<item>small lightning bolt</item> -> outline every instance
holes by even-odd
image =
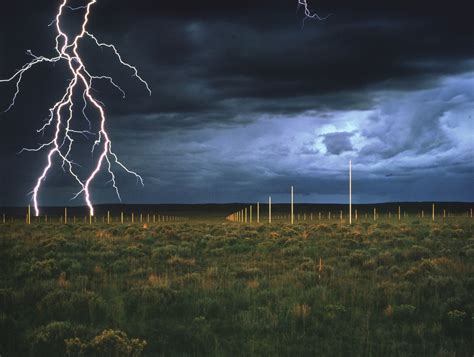
[[[105,167],[110,177],[110,181],[119,199],[120,195],[112,168],[112,164],[116,164],[128,173],[134,175],[143,186],[143,180],[141,176],[128,168],[119,161],[118,157],[112,150],[112,142],[106,128],[106,115],[103,104],[93,96],[93,82],[99,80],[106,80],[119,91],[125,99],[125,93],[119,85],[109,76],[91,74],[87,69],[79,53],[79,43],[86,37],[92,40],[98,47],[112,50],[120,64],[131,70],[134,76],[144,85],[151,96],[151,90],[148,84],[138,73],[137,68],[124,61],[114,45],[103,43],[87,30],[91,8],[98,0],[89,0],[85,6],[68,6],[68,0],[62,0],[55,18],[50,26],[55,25],[57,33],[55,40],[55,47],[56,55],[50,58],[33,54],[29,49],[26,54],[33,58],[8,79],[0,79],[0,83],[5,82],[13,82],[16,88],[11,101],[5,111],[9,111],[15,104],[24,74],[33,67],[41,63],[57,63],[62,61],[67,63],[72,77],[69,81],[65,92],[61,99],[49,109],[49,115],[44,125],[36,131],[43,134],[49,128],[53,128],[53,139],[35,148],[26,148],[21,151],[39,152],[47,149],[47,163],[37,180],[31,193],[36,215],[39,216],[38,197],[41,187],[53,165],[54,158],[59,157],[62,162],[62,169],[70,174],[81,188],[73,197],[74,199],[83,194],[91,216],[95,215],[90,191],[91,185],[99,172]],[[76,135],[97,137],[91,149],[92,154],[96,147],[100,147],[100,152],[92,170],[88,177],[81,179],[75,170],[76,163],[70,157]],[[80,33],[71,39],[61,28],[61,18],[66,10],[74,11],[83,9],[84,15]],[[81,90],[83,102],[82,113],[89,125],[89,130],[73,130],[72,123],[74,108],[74,93]],[[100,129],[96,132],[91,132],[91,123],[86,114],[86,109],[89,105],[94,108],[100,117]]]
[[[307,0],[298,0],[298,9],[301,5],[303,7],[305,16],[303,20],[303,24],[306,19],[326,20],[328,18],[333,15],[331,14],[329,14],[325,16],[321,16],[315,12],[311,12],[307,3]]]

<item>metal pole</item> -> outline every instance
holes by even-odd
[[[349,164],[349,223],[351,226],[352,222],[352,162],[350,159]]]
[[[268,218],[270,224],[272,222],[272,218],[271,205],[271,196],[269,196],[269,216]]]
[[[294,189],[292,185],[291,188],[291,224],[294,224]]]

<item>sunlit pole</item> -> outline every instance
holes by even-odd
[[[258,201],[257,204],[257,223],[260,223],[260,206]]]
[[[350,159],[349,164],[349,223],[351,226],[352,222],[352,162]]]
[[[272,215],[271,206],[272,202],[271,200],[271,196],[269,196],[269,213],[268,222],[271,223],[272,221]]]
[[[291,188],[291,224],[294,224],[294,189],[292,185]]]

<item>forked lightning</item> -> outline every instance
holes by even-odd
[[[50,58],[33,54],[29,49],[26,53],[33,58],[9,78],[0,80],[0,82],[13,82],[16,88],[11,102],[5,111],[10,110],[15,104],[24,74],[33,67],[41,63],[57,63],[64,60],[69,68],[72,77],[69,82],[62,98],[49,109],[49,115],[44,125],[36,131],[43,133],[49,128],[52,132],[52,140],[34,148],[26,148],[21,151],[37,151],[47,150],[47,163],[38,178],[31,194],[36,215],[39,215],[38,195],[42,185],[53,165],[53,160],[58,157],[62,163],[63,170],[67,171],[78,184],[80,189],[73,198],[83,194],[91,216],[95,215],[90,191],[92,183],[99,172],[105,167],[110,175],[112,184],[119,199],[120,195],[112,168],[113,164],[118,165],[127,172],[135,176],[143,186],[143,179],[139,174],[126,168],[119,160],[117,156],[112,150],[112,143],[106,128],[106,115],[103,104],[94,97],[92,84],[96,80],[106,80],[121,92],[122,96],[125,97],[125,92],[114,81],[110,76],[91,74],[86,67],[79,52],[81,41],[87,38],[93,41],[98,47],[109,49],[114,53],[120,63],[132,71],[134,77],[143,83],[150,96],[151,91],[147,83],[138,73],[137,68],[124,61],[114,45],[103,43],[87,30],[91,8],[98,0],[90,0],[85,6],[72,6],[68,4],[69,0],[63,0],[51,25],[55,25],[57,33],[55,44],[56,55]],[[92,136],[96,137],[92,147],[92,154],[97,146],[101,150],[88,177],[80,178],[74,169],[75,163],[70,156],[76,135]],[[74,37],[69,37],[61,27],[61,19],[66,11],[78,11],[80,10],[84,12],[80,33]],[[72,125],[74,109],[74,96],[77,91],[82,91],[82,114],[89,123],[89,130],[75,130]],[[96,110],[100,120],[99,124],[100,128],[97,132],[91,132],[91,123],[86,114],[86,106],[91,106]]]

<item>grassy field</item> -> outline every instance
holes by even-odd
[[[350,227],[337,221],[306,221],[293,225],[280,222],[270,225],[250,225],[217,221],[196,221],[139,225],[36,224],[10,223],[0,225],[0,356],[136,356],[140,355],[191,356],[319,356],[472,356],[474,352],[473,338],[474,290],[474,220],[469,218],[453,218],[435,221],[412,219],[399,223],[395,220],[359,221]]]

